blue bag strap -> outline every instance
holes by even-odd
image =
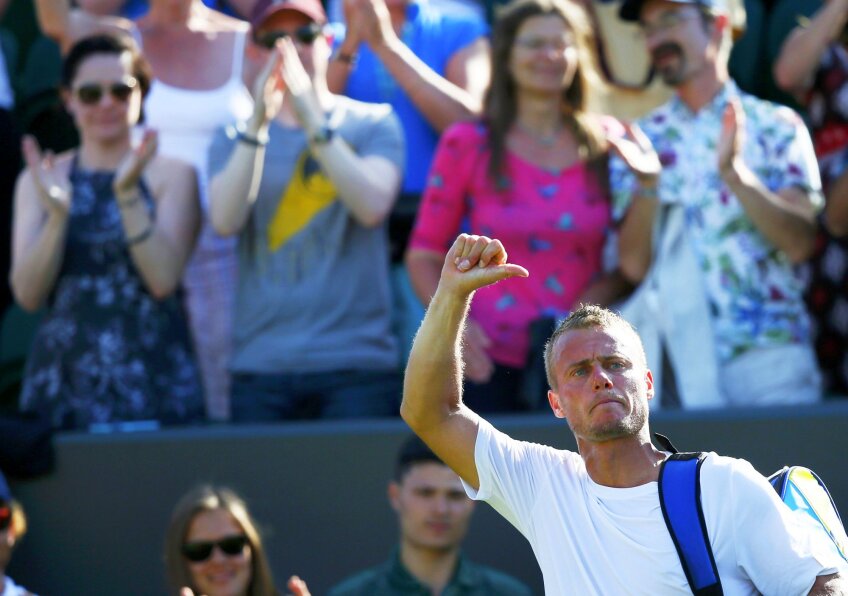
[[[675,546],[690,587],[695,596],[722,596],[723,592],[708,535],[701,505],[700,484],[700,467],[706,456],[704,453],[674,453],[661,464],[659,476],[658,489],[663,516]]]

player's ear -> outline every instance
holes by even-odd
[[[559,398],[559,394],[552,390],[548,390],[548,396],[549,404],[554,414],[558,418],[566,418],[565,413],[561,406]]]

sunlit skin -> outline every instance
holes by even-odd
[[[675,87],[679,86],[702,74],[708,67],[708,47],[712,41],[710,29],[704,23],[698,9],[690,5],[682,5],[664,0],[650,0],[643,5],[639,20],[645,37],[647,49],[654,67],[666,84]]]
[[[554,354],[556,371],[557,390],[548,392],[551,405],[556,417],[565,418],[578,440],[599,442],[638,434],[647,421],[648,400],[654,394],[651,373],[639,356],[634,339],[624,333],[611,333],[606,329],[590,328],[569,331],[557,341]]]
[[[72,115],[82,138],[82,144],[86,145],[91,143],[106,147],[114,146],[120,156],[129,145],[131,127],[138,122],[142,101],[141,90],[137,83],[127,102],[116,99],[109,93],[104,93],[99,102],[93,105],[86,105],[79,101],[74,91],[81,85],[93,83],[108,87],[113,83],[132,80],[131,55],[127,53],[119,54],[92,54],[80,64],[69,91],[65,95],[67,109]]]
[[[249,545],[246,545],[241,555],[229,556],[223,553],[219,547],[213,548],[212,553],[206,561],[195,563],[186,560],[194,585],[195,593],[207,596],[246,596],[251,580],[252,553]],[[193,519],[187,533],[186,542],[201,541],[216,541],[229,536],[244,534],[242,527],[227,511],[220,509],[199,512]]]
[[[435,553],[456,550],[465,536],[475,504],[466,496],[459,477],[447,466],[434,462],[416,464],[410,468],[400,483],[392,482],[389,487],[389,499],[399,518],[402,547],[433,551]]]
[[[510,71],[519,93],[541,94],[546,95],[560,92],[572,83],[578,66],[578,55],[571,33],[566,24],[560,17],[553,15],[528,17],[519,27],[510,56]]]
[[[554,346],[555,388],[548,392],[550,406],[557,418],[565,418],[575,436],[580,453],[592,478],[608,486],[636,486],[656,479],[658,466],[665,456],[651,445],[648,424],[648,401],[653,398],[653,377],[647,367],[636,336],[628,330],[593,327],[569,331],[560,337]],[[627,471],[645,470],[635,477]]]

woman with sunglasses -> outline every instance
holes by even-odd
[[[149,130],[137,146],[131,146],[131,128],[138,123],[149,82],[148,67],[129,39],[103,35],[87,38],[72,47],[64,63],[62,76],[66,105],[80,132],[81,146],[61,156],[42,155],[33,138],[26,138],[23,145],[27,166],[16,187],[11,285],[17,301],[29,311],[48,306],[33,341],[22,382],[21,407],[44,414],[59,428],[88,428],[95,424],[155,420],[165,423],[187,423],[202,415],[202,394],[181,303],[176,292],[196,236],[199,218],[195,171],[187,164],[156,155],[157,135]]]
[[[444,133],[434,160],[405,261],[418,297],[427,304],[436,289],[445,254],[460,231],[500,238],[511,248],[510,259],[534,272],[532,278],[507,280],[481,291],[474,300],[464,335],[465,401],[477,412],[514,411],[544,405],[544,367],[529,359],[531,354],[541,354],[542,345],[531,347],[531,336],[538,336],[540,344],[549,336],[555,318],[563,316],[580,301],[608,305],[626,286],[618,274],[605,274],[601,256],[611,227],[611,205],[606,186],[607,145],[602,123],[584,112],[588,89],[587,38],[590,32],[584,11],[575,3],[557,0],[518,0],[504,7],[493,29],[492,80],[485,102],[483,122],[456,124]]]
[[[229,488],[204,485],[189,491],[175,506],[167,532],[165,547],[165,560],[171,594],[215,596],[272,596],[278,594],[256,522],[248,511],[245,502]],[[288,588],[295,596],[309,596],[306,584],[296,576],[289,579]]]
[[[246,120],[252,112],[252,99],[245,82],[251,82],[255,74],[249,46],[248,24],[207,7],[199,0],[149,0],[149,10],[134,21],[94,15],[72,7],[70,0],[35,0],[39,23],[46,35],[55,40],[64,51],[80,38],[103,30],[128,35],[134,39],[151,65],[154,76],[145,108],[146,124],[158,130],[162,154],[193,164],[198,172],[199,194],[204,216],[196,248],[184,274],[185,303],[205,393],[207,415],[210,419],[223,420],[229,417],[230,380],[227,367],[231,351],[233,297],[236,284],[235,240],[217,235],[207,219],[207,153],[214,131],[233,122]]]

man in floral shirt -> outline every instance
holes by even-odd
[[[728,16],[720,0],[625,0],[620,11],[621,19],[639,22],[654,69],[676,91],[674,98],[641,120],[624,139],[612,140],[621,158],[611,164],[611,182],[617,207],[623,213],[620,230],[621,270],[634,282],[644,281],[655,291],[659,305],[691,300],[691,288],[702,288],[705,299],[703,313],[713,337],[690,339],[688,353],[674,353],[675,337],[690,333],[692,320],[669,320],[671,310],[660,307],[662,344],[676,383],[664,382],[666,404],[675,393],[686,407],[687,384],[693,383],[691,372],[705,360],[715,360],[717,400],[707,405],[759,405],[815,402],[820,399],[821,383],[810,341],[810,323],[802,298],[802,284],[793,266],[809,257],[814,247],[816,213],[821,205],[820,179],[810,137],[799,116],[788,108],[765,102],[740,91],[726,71],[730,40]],[[670,246],[663,227],[654,230],[656,220],[666,222],[675,209],[680,215],[680,246],[695,256],[683,282],[662,283],[661,267],[674,260],[679,248],[662,253],[653,246]]]

